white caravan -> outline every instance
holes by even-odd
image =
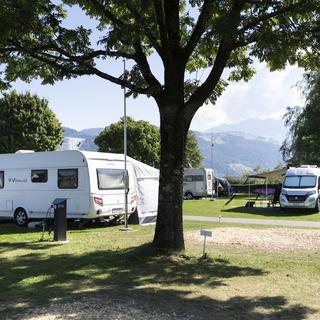
[[[29,220],[45,218],[54,198],[67,198],[67,219],[98,219],[109,218],[124,215],[125,192],[124,155],[116,154],[70,150],[68,151],[36,152],[20,152],[13,154],[6,154],[0,155],[0,217],[13,218],[18,225],[22,226],[27,225]],[[137,212],[140,223],[150,223],[156,221],[159,175],[158,170],[131,158],[127,156],[128,192],[128,214]]]
[[[314,209],[319,212],[319,199],[320,177],[320,167],[308,165],[304,165],[296,168],[295,167],[289,168],[287,171],[284,179],[280,196],[280,204],[282,208],[307,208]]]
[[[184,168],[183,185],[183,193],[184,199],[198,199],[204,197],[212,196],[213,189],[212,188],[213,170],[205,168]]]

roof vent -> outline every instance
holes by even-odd
[[[19,150],[14,153],[16,154],[29,153],[33,153],[36,151],[30,150]]]
[[[317,165],[301,165],[301,168],[317,168]]]

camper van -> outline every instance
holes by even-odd
[[[190,200],[191,199],[198,199],[204,197],[212,196],[213,189],[212,188],[213,170],[205,168],[184,168],[183,185],[183,191],[184,199]]]
[[[124,169],[124,155],[116,154],[70,150],[68,151],[36,152],[21,152],[13,154],[6,154],[0,155],[0,217],[13,218],[17,225],[26,226],[30,220],[45,218],[49,213],[53,200],[57,198],[67,198],[67,218],[83,220],[89,219],[96,220],[124,216],[125,190],[125,180],[127,187],[128,214],[138,214],[140,223],[153,222],[156,218],[159,174],[158,170],[131,158],[127,156],[127,175]]]
[[[280,202],[281,208],[309,208],[314,210],[319,211],[320,168],[316,166],[310,165],[304,165],[300,167],[292,167],[287,170],[283,183],[280,196]]]

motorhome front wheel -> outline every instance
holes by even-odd
[[[14,216],[14,220],[17,225],[22,227],[23,226],[27,226],[28,222],[28,217],[26,211],[22,208],[18,208],[15,212]]]

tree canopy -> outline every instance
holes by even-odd
[[[161,152],[160,159],[160,177],[158,215],[153,246],[161,251],[184,250],[182,219],[182,183],[187,133],[194,115],[203,104],[209,101],[214,103],[230,81],[249,80],[254,72],[254,58],[269,65],[271,70],[282,69],[289,63],[312,69],[319,65],[320,29],[320,0],[224,0],[220,1],[204,0],[61,0],[61,2],[46,0],[0,0],[0,60],[2,74],[0,82],[3,88],[19,78],[27,82],[40,77],[44,84],[85,75],[94,75],[121,86],[128,88],[128,95],[144,94],[155,98],[160,115]],[[92,25],[72,27],[72,22],[68,20],[66,5],[78,6],[97,23],[97,28],[100,32],[98,42],[92,32]],[[128,60],[130,68],[122,74],[111,73],[110,63],[119,58]],[[157,78],[151,65],[150,54],[158,55],[163,68],[163,75]]]
[[[135,121],[132,117],[127,117],[127,154],[137,160],[158,168],[160,163],[160,136],[157,127],[145,121]],[[95,139],[95,143],[98,147],[98,151],[104,152],[123,153],[124,147],[123,145],[124,123],[122,118],[121,120],[105,128]]]
[[[47,101],[29,93],[21,94],[14,92],[4,94],[0,101],[0,153],[12,153],[22,149],[38,151],[46,151],[55,150],[63,138],[63,131],[60,123],[53,112],[49,109]]]
[[[305,106],[302,108],[297,106],[295,107],[288,107],[287,112],[284,117],[285,123],[289,129],[288,135],[281,148],[284,159],[286,161],[293,165],[310,164],[320,165],[320,151],[319,147],[320,143],[320,133],[319,129],[320,119],[320,71],[306,74],[304,79],[305,85],[304,84]]]
[[[159,169],[160,163],[160,133],[157,127],[143,120],[137,121],[130,117],[127,117],[127,139],[128,143],[127,148],[128,155],[135,159],[155,167]],[[123,133],[124,127],[123,118],[121,120],[107,127],[96,137],[95,142],[98,146],[98,151],[105,152],[123,153]],[[195,137],[193,133],[189,131],[186,146],[186,157],[184,163],[184,167],[200,167],[202,163],[202,157]]]

